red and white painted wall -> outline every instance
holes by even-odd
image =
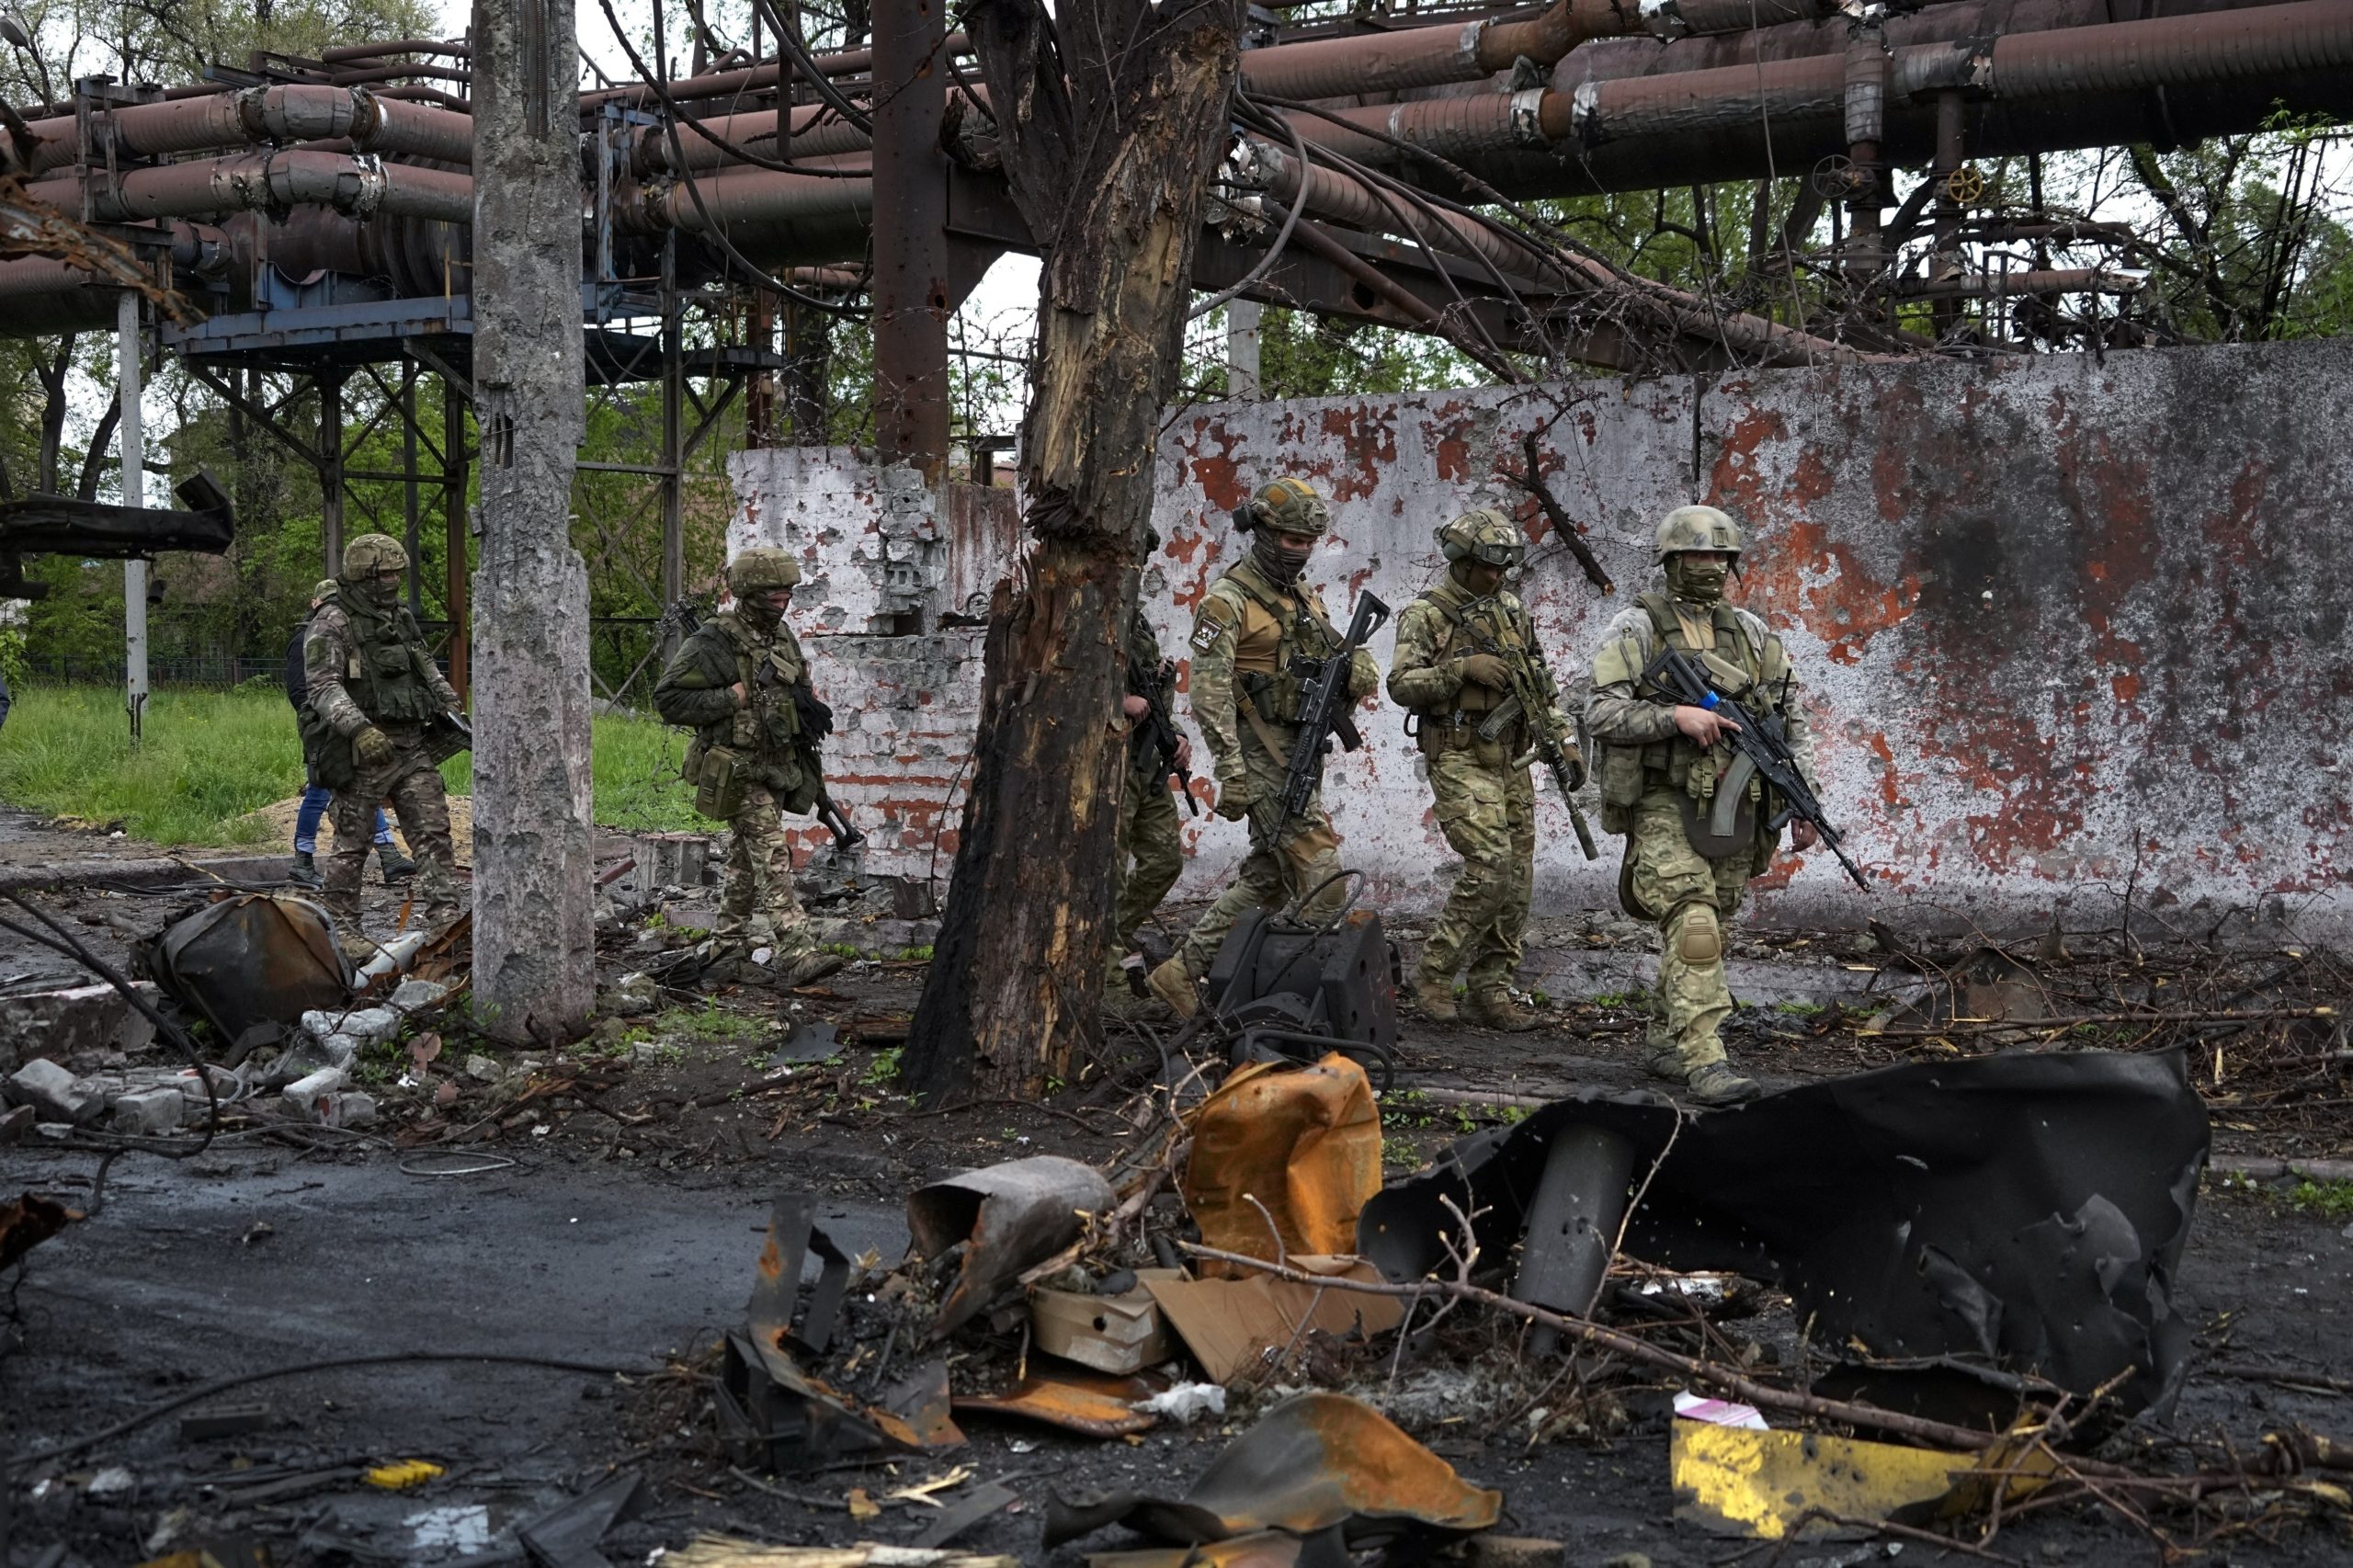
[[[1998,925],[2112,923],[2129,887],[2137,911],[2201,932],[2237,909],[2318,934],[2352,926],[2353,813],[2342,739],[2353,726],[2353,529],[2341,520],[2353,488],[2353,344],[2318,342],[1689,378],[1199,407],[1173,417],[1158,450],[1161,551],[1145,574],[1146,603],[1175,654],[1207,585],[1244,544],[1226,519],[1250,489],[1285,472],[1310,477],[1332,499],[1336,524],[1311,569],[1337,618],[1367,588],[1399,609],[1442,569],[1430,529],[1471,505],[1503,504],[1529,531],[1529,565],[1520,588],[1564,684],[1579,687],[1601,627],[1647,582],[1650,528],[1672,506],[1700,499],[1730,511],[1752,540],[1735,597],[1786,629],[1815,722],[1824,797],[1879,891],[1866,901],[1822,853],[1784,862],[1758,884],[1768,915],[1848,924],[1891,910]],[[732,544],[779,542],[801,554],[811,580],[795,612],[845,726],[832,768],[877,835],[873,869],[945,877],[978,688],[978,631],[941,621],[976,612],[1018,543],[1009,493],[894,489],[847,450],[787,449],[741,455]],[[1369,748],[1332,760],[1326,791],[1348,864],[1367,869],[1384,904],[1420,909],[1441,896],[1450,864],[1398,710],[1359,715]],[[1557,800],[1540,796],[1539,910],[1614,903],[1615,843],[1585,863]],[[1617,586],[1604,597],[1526,500],[1492,476],[1538,427],[1552,488]],[[1243,829],[1206,815],[1187,828],[1194,858],[1180,892],[1210,892],[1243,849]]]

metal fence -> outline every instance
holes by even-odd
[[[252,680],[267,680],[274,688],[282,683],[283,658],[228,656],[224,655],[150,659],[149,673],[150,687],[175,687],[224,690]],[[128,674],[125,661],[119,659],[33,656],[27,660],[27,673],[35,679],[84,684],[124,685]]]

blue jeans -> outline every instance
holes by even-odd
[[[318,826],[332,800],[333,791],[323,786],[313,785],[306,788],[299,810],[295,831],[294,849],[296,853],[307,855],[314,852]],[[380,804],[374,817],[374,842],[382,845],[393,842],[391,830]]]

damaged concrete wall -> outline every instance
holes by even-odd
[[[1193,607],[1239,543],[1225,517],[1251,487],[1286,471],[1310,475],[1335,499],[1336,525],[1312,570],[1338,614],[1365,587],[1401,608],[1441,567],[1429,528],[1464,506],[1513,500],[1490,476],[1529,427],[1545,427],[1552,487],[1619,585],[1604,598],[1527,504],[1531,561],[1523,591],[1564,680],[1578,681],[1601,626],[1648,580],[1647,537],[1658,515],[1694,498],[1725,506],[1753,535],[1742,601],[1787,624],[1815,718],[1825,797],[1882,892],[1868,905],[1821,854],[1779,868],[1757,886],[1768,915],[1855,921],[1893,907],[1918,915],[2105,924],[2131,884],[2137,907],[2203,927],[2227,908],[2258,905],[2315,931],[2353,926],[2344,879],[2353,820],[2338,740],[2353,719],[2353,667],[2334,644],[2353,608],[2353,560],[2333,518],[2353,486],[2353,424],[2341,412],[2353,344],[2315,343],[1815,371],[1205,407],[1178,415],[1161,442],[1158,528],[1166,541],[1144,585],[1168,647],[1180,652]],[[906,746],[870,743],[849,793],[894,812],[892,852],[920,862],[971,729],[978,638],[930,631],[1010,559],[1010,513],[996,502],[924,536],[913,551],[932,583],[923,638],[819,637],[819,669],[829,697],[866,725],[914,721]],[[785,542],[840,595],[794,618],[822,632],[880,630],[896,527],[847,453],[756,452],[736,460],[743,507],[731,542]],[[1367,722],[1369,753],[1334,760],[1329,794],[1347,863],[1371,871],[1381,901],[1418,908],[1443,886],[1428,871],[1449,863],[1396,709]],[[1552,800],[1540,804],[1537,907],[1555,911],[1614,901],[1615,843],[1587,866]],[[1203,817],[1181,893],[1207,892],[1242,849],[1241,828]]]

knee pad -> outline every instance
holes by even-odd
[[[1686,963],[1711,964],[1722,959],[1722,942],[1721,926],[1715,909],[1708,903],[1691,903],[1678,909],[1669,923],[1676,927],[1675,938],[1678,955]]]

